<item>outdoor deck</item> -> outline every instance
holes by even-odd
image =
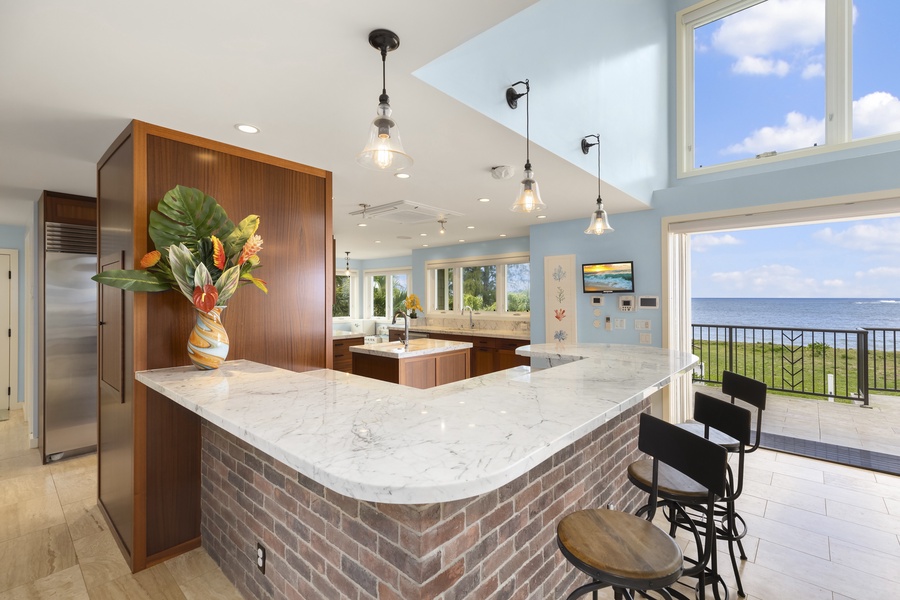
[[[767,397],[767,408],[763,416],[763,445],[770,448],[900,475],[900,396],[870,395],[870,408],[864,408],[857,404],[849,404],[818,399],[806,399],[770,393]],[[695,389],[722,398],[719,386],[695,384]]]

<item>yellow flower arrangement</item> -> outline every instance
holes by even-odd
[[[405,305],[408,313],[409,318],[417,318],[417,311],[422,311],[424,310],[420,304],[418,296],[413,293],[409,293],[405,301]]]

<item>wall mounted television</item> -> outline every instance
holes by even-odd
[[[583,292],[596,294],[601,293],[634,293],[633,261],[621,261],[587,264],[582,264],[583,278]]]

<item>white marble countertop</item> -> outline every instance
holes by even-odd
[[[421,332],[431,334],[445,334],[484,337],[505,338],[527,341],[526,342],[530,340],[530,333],[514,330],[494,330],[470,328],[457,328],[438,326],[427,326],[410,325],[410,331],[415,332]],[[403,324],[389,326],[390,329],[403,329]]]
[[[668,384],[676,374],[688,372],[698,359],[690,354],[644,346],[616,345],[578,345],[568,350],[549,344],[517,349],[518,354],[551,354],[566,364],[538,371],[521,367],[423,390],[324,369],[298,373],[247,361],[232,361],[211,372],[184,367],[137,372],[137,380],[334,491],[361,500],[403,504],[423,504],[461,499],[496,490]]]
[[[350,352],[358,354],[366,354],[391,358],[400,359],[472,348],[474,344],[467,342],[451,341],[427,338],[411,339],[407,347],[401,342],[389,342],[350,347]]]

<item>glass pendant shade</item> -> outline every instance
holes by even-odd
[[[369,137],[364,149],[357,156],[357,162],[362,166],[376,170],[387,171],[400,171],[409,167],[413,164],[413,160],[403,149],[398,128],[395,121],[391,117],[392,112],[389,104],[385,102],[379,104],[377,114],[371,125]]]
[[[510,210],[514,212],[523,212],[527,213],[540,211],[546,208],[546,206],[541,199],[538,184],[533,177],[533,171],[530,169],[525,169],[525,178],[522,180],[518,197]]]
[[[598,208],[593,213],[589,227],[583,232],[586,234],[590,234],[601,235],[605,233],[614,231],[614,229],[610,226],[606,212],[602,207],[602,203],[598,198]]]

